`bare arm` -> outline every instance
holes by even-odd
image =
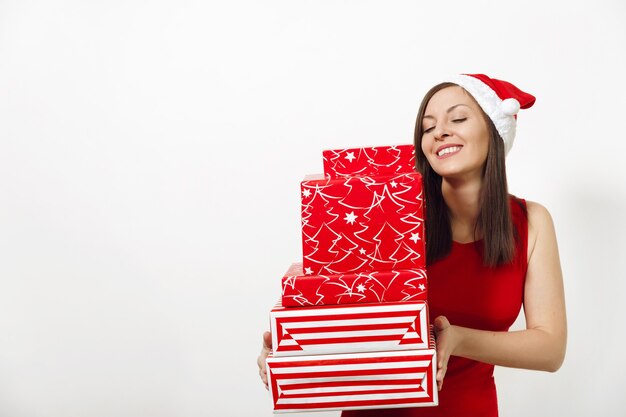
[[[559,369],[564,359],[566,343],[566,317],[562,274],[553,222],[547,210],[537,203],[528,202],[529,232],[528,255],[528,269],[525,282],[524,295],[524,307],[526,322],[526,330],[510,332],[496,332],[477,330],[451,325],[445,317],[438,317],[435,321],[435,328],[438,338],[438,372],[437,379],[441,388],[450,354],[496,365],[554,372]]]

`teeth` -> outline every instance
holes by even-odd
[[[449,147],[442,150],[437,153],[438,156],[442,156],[446,154],[452,153],[460,150],[462,148],[459,146],[452,146],[454,147]]]

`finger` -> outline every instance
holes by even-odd
[[[447,367],[447,363],[449,359],[449,354],[447,351],[447,347],[445,341],[445,339],[441,339],[443,340],[439,343],[438,343],[436,351],[437,359],[437,368],[440,369]]]
[[[265,363],[268,356],[271,352],[272,344],[271,333],[268,331],[264,332],[262,337],[263,341],[263,345],[262,350],[260,355],[257,359],[257,364],[259,368],[259,374],[262,381],[265,387],[265,389],[269,391],[268,378],[267,376],[266,363]]]
[[[445,316],[439,316],[435,319],[434,323],[435,331],[438,332],[444,330],[450,326],[450,324],[448,320]]]
[[[268,389],[269,391],[269,386],[268,382],[267,373],[265,368],[259,370],[259,374],[264,385],[267,391]]]
[[[257,359],[257,364],[259,368],[260,369],[265,370],[265,360],[267,356],[268,355],[263,355],[263,352]]]
[[[438,388],[438,391],[441,391],[443,384],[445,376],[447,370],[447,366],[445,367],[439,368],[436,375],[436,379]]]
[[[448,359],[449,361],[449,355],[446,351],[444,346],[443,345],[441,349],[437,351],[437,358],[438,356],[437,367],[439,369],[447,369]]]
[[[267,331],[263,333],[263,348],[269,350],[267,351],[271,351],[272,347],[272,340],[271,333],[268,331]]]
[[[439,346],[437,353],[438,360],[437,361],[437,368],[436,379],[438,387],[438,390],[441,390],[443,386],[443,382],[446,374],[449,356],[444,347],[445,346]]]

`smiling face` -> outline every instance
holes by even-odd
[[[433,95],[426,106],[422,120],[421,149],[433,170],[442,177],[449,179],[463,179],[470,180],[476,178],[481,179],[489,147],[490,134],[484,114],[479,106],[469,94],[459,86],[450,86],[440,90]]]

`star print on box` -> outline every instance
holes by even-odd
[[[266,359],[268,381],[275,413],[287,411],[317,411],[429,406],[438,405],[436,381],[436,352],[428,314],[423,211],[422,178],[415,170],[414,146],[403,145],[323,151],[324,174],[307,176],[301,184],[301,227],[304,262],[293,264],[282,279],[281,300],[269,313],[273,351]]]
[[[427,280],[426,271],[421,268],[402,270],[339,274],[315,275],[305,275],[301,263],[293,263],[282,279],[282,306],[288,307],[295,306],[318,306],[344,304],[373,303],[423,301],[427,300]]]
[[[380,271],[396,269],[421,268],[425,266],[425,250],[423,238],[423,219],[422,182],[420,173],[413,172],[388,176],[364,176],[329,179],[322,176],[308,176],[301,184],[303,257],[304,269],[307,274],[337,274],[351,272]]]
[[[323,308],[293,307],[284,307],[279,304],[272,309],[270,316],[273,352],[275,357],[288,356],[392,350],[427,349],[429,325],[425,301],[410,302],[344,305],[327,306]]]
[[[415,154],[413,145],[400,145],[396,146],[388,146],[355,148],[323,151],[324,171],[325,176],[329,178],[334,179],[350,176],[363,176],[386,175],[415,172]]]

